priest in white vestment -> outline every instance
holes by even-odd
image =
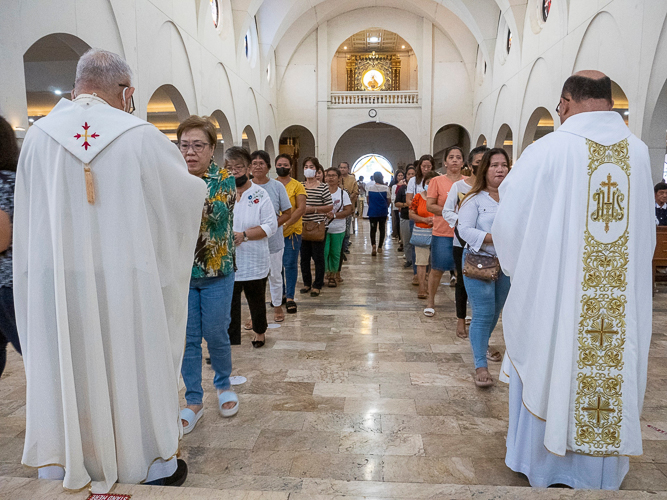
[[[189,278],[206,190],[205,182],[189,174],[179,150],[151,124],[129,114],[132,94],[130,67],[118,55],[92,48],[78,62],[73,102],[62,99],[48,116],[36,122],[26,135],[19,161],[16,183],[14,229],[14,284],[16,315],[27,379],[26,430],[23,464],[40,468],[40,477],[62,478],[64,487],[73,491],[90,485],[93,493],[107,493],[115,483],[161,482],[185,466],[176,460],[182,429],[179,417],[178,380],[185,339]]]
[[[510,380],[510,415],[506,462],[511,469],[525,474],[533,486],[564,484],[577,488],[618,489],[629,467],[629,456],[643,454],[640,418],[646,385],[648,354],[652,328],[651,264],[655,243],[651,172],[647,146],[630,132],[620,115],[612,110],[611,80],[599,71],[584,71],[566,80],[558,107],[562,126],[526,149],[500,188],[500,205],[491,234],[504,272],[511,277],[511,288],[503,313],[503,326],[507,349],[503,370]]]

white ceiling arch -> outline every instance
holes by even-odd
[[[362,8],[383,7],[399,9],[429,20],[439,29],[448,35],[466,60],[470,59],[474,62],[478,44],[486,61],[490,62],[496,38],[498,17],[502,9],[510,27],[517,33],[517,22],[507,0],[311,0],[273,0],[269,2],[263,1],[256,12],[260,40],[264,44],[271,45],[276,51],[277,65],[285,67],[300,44],[320,25],[347,12]],[[260,0],[235,0],[239,3],[253,7],[257,6]],[[369,20],[369,24],[377,24],[373,20]]]

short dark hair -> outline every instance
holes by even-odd
[[[572,75],[565,81],[562,92],[563,96],[569,94],[572,100],[576,102],[592,99],[603,99],[612,103],[612,88],[611,79],[607,76],[597,79],[590,78],[578,75]]]
[[[663,182],[658,182],[654,187],[654,193],[656,193],[659,191],[663,190],[667,190],[667,183]]]
[[[346,161],[343,161],[339,163],[338,168],[340,168],[344,163],[348,168],[348,169],[350,168],[350,164]]]
[[[436,177],[440,176],[441,175],[434,170],[431,170],[424,175],[423,180],[424,186],[426,182]]]
[[[224,153],[224,157],[225,163],[231,160],[241,160],[247,168],[251,162],[251,158],[249,152],[244,148],[238,146],[234,146],[227,149]]]
[[[378,172],[374,172],[373,177],[374,181],[377,183],[381,183],[384,181],[383,176],[381,172],[377,171]]]
[[[338,167],[329,167],[325,172],[325,174],[329,172],[332,172],[336,173],[339,178],[343,175],[341,173]]]
[[[459,150],[463,159],[464,155],[463,150],[460,146],[457,145],[454,145],[449,147],[448,147],[445,152],[444,159],[446,160],[450,153],[454,150]]]
[[[420,185],[424,185],[424,181],[425,182],[421,167],[423,162],[427,161],[431,162],[432,170],[435,170],[436,166],[435,165],[435,161],[432,155],[427,154],[420,157],[415,166],[416,168],[416,173],[415,180],[416,184]]]
[[[475,158],[478,154],[483,154],[490,149],[486,146],[479,146],[471,150],[468,156],[468,164],[472,169],[472,164]]]
[[[361,181],[365,178],[364,177],[362,174],[359,178],[360,182]]]
[[[293,159],[291,155],[285,154],[284,153],[276,156],[275,161],[276,165],[279,159],[287,159],[289,162],[291,167],[292,165],[293,167]]]
[[[217,134],[216,127],[208,117],[203,117],[195,115],[192,115],[180,123],[177,129],[177,139],[179,142],[183,133],[189,130],[196,129],[202,130],[206,136],[211,146],[215,147],[217,138]]]
[[[11,171],[16,172],[19,155],[19,149],[15,133],[12,127],[4,118],[0,116],[0,170]]]
[[[311,162],[316,167],[316,171],[317,171],[321,170],[324,174],[324,170],[317,157],[306,157],[303,162],[303,166],[305,167],[306,163]]]
[[[271,167],[271,160],[269,155],[266,151],[262,150],[254,151],[251,155],[251,162],[256,159],[258,158],[265,162],[265,163],[270,171]]]

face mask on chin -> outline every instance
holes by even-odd
[[[318,172],[314,169],[304,169],[304,176],[307,178],[313,178],[316,176],[316,172]]]
[[[247,183],[249,179],[247,175],[245,173],[244,175],[240,177],[236,177],[235,180],[236,188],[241,187]]]
[[[281,177],[285,177],[291,174],[291,168],[285,167],[277,167],[276,170],[278,176]]]

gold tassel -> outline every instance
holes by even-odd
[[[84,168],[86,185],[87,199],[90,204],[95,204],[95,192],[93,178],[92,173],[90,167],[86,165]]]

